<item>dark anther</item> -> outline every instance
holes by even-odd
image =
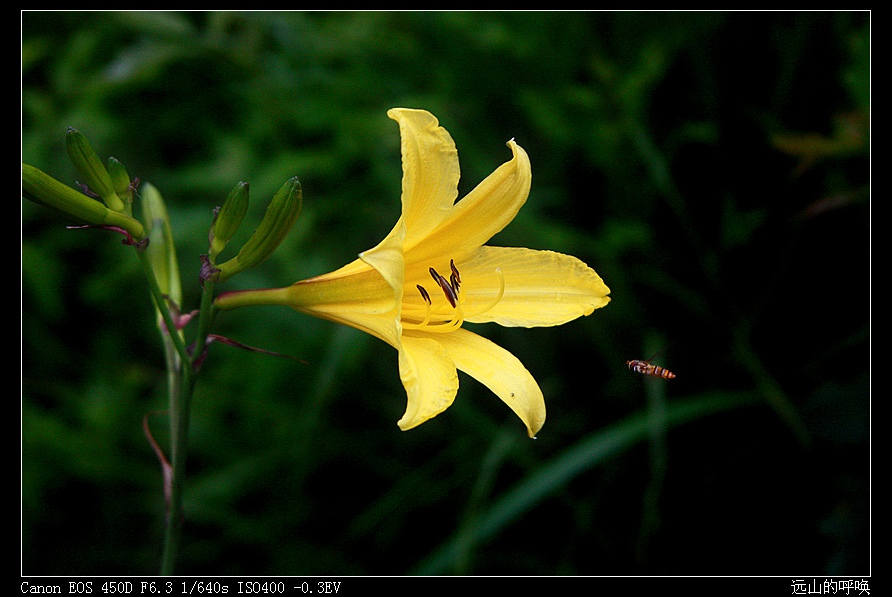
[[[433,278],[441,288],[452,307],[455,307],[457,303],[457,294],[455,290],[444,277],[437,273],[435,269],[431,267],[429,270]]]
[[[450,266],[452,273],[452,278],[454,286],[455,291],[458,292],[461,281],[460,275],[458,270],[454,263],[454,260],[450,260]]]

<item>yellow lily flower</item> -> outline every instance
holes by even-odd
[[[545,422],[545,401],[536,380],[514,355],[492,342],[462,327],[464,322],[528,327],[560,325],[608,304],[610,291],[595,271],[575,257],[549,251],[489,246],[483,244],[510,223],[526,200],[531,186],[531,168],[527,153],[512,140],[507,143],[514,155],[456,204],[459,164],[454,141],[433,115],[423,110],[391,109],[387,114],[400,125],[402,162],[402,215],[390,233],[375,247],[360,254],[357,260],[335,271],[295,283],[285,288],[235,291],[219,295],[215,304],[222,309],[261,304],[284,305],[314,316],[352,326],[380,338],[398,350],[400,376],[408,397],[407,409],[397,425],[406,431],[448,409],[457,394],[459,369],[486,385],[520,417],[532,438]]]

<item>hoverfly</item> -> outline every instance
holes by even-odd
[[[672,379],[677,376],[671,371],[660,366],[651,365],[650,361],[653,357],[651,359],[645,360],[630,360],[626,362],[628,368],[632,371],[640,374],[663,378],[664,379]]]

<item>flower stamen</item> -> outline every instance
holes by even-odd
[[[450,277],[450,282],[457,295],[460,288],[461,278],[458,270],[454,263],[454,260],[450,259],[450,266],[452,273]]]
[[[437,323],[431,323],[432,311],[432,298],[424,286],[417,283],[416,287],[425,303],[425,310],[423,319],[419,322],[402,321],[403,329],[416,330],[423,329],[430,332],[450,332],[462,326],[466,318],[459,291],[461,280],[460,274],[452,259],[450,265],[451,273],[448,281],[433,268],[429,268],[430,275],[442,290],[447,300],[454,310],[449,321],[441,321]],[[470,315],[474,317],[479,316],[495,307],[504,295],[505,289],[504,275],[499,267],[495,271],[499,278],[499,291],[492,301],[483,308]]]
[[[429,306],[432,303],[431,298],[429,294],[424,287],[419,284],[415,286],[419,291],[422,297]]]
[[[429,323],[431,314],[431,298],[429,294],[424,287],[419,284],[415,286],[419,291],[426,304],[426,309],[425,316],[421,323],[417,324],[420,327],[424,327]]]
[[[429,271],[434,280],[438,283],[452,307],[455,308],[458,300],[458,288],[448,281],[432,267],[429,270]],[[453,283],[455,280],[454,273],[453,275]]]

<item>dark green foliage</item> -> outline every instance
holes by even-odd
[[[193,404],[181,574],[536,574],[869,575],[870,402],[869,13],[432,12],[186,13],[24,12],[23,25],[23,160],[72,185],[77,178],[64,149],[69,125],[84,133],[103,160],[112,155],[163,194],[171,214],[184,281],[184,309],[196,308],[200,262],[214,210],[239,180],[251,183],[252,205],[231,247],[239,247],[259,222],[268,199],[292,175],[301,178],[304,209],[293,231],[269,260],[218,289],[279,286],[337,268],[380,241],[399,215],[399,132],[385,110],[397,106],[429,109],[457,141],[464,194],[511,155],[504,143],[514,137],[531,156],[534,188],[517,220],[491,243],[552,249],[578,256],[599,272],[613,292],[609,306],[561,328],[528,330],[476,325],[475,330],[513,351],[540,381],[550,410],[543,431],[531,442],[517,418],[486,389],[465,375],[454,407],[416,429],[402,433],[395,425],[406,404],[394,350],[371,337],[284,309],[252,309],[221,314],[216,331],[244,343],[308,360],[309,364],[212,345]],[[152,574],[158,571],[164,510],[160,468],[141,428],[144,415],[161,445],[167,441],[163,358],[149,297],[136,260],[111,232],[66,229],[64,220],[22,201],[22,569],[25,574]],[[625,360],[654,358],[679,375],[673,381],[651,380],[627,371]]]

